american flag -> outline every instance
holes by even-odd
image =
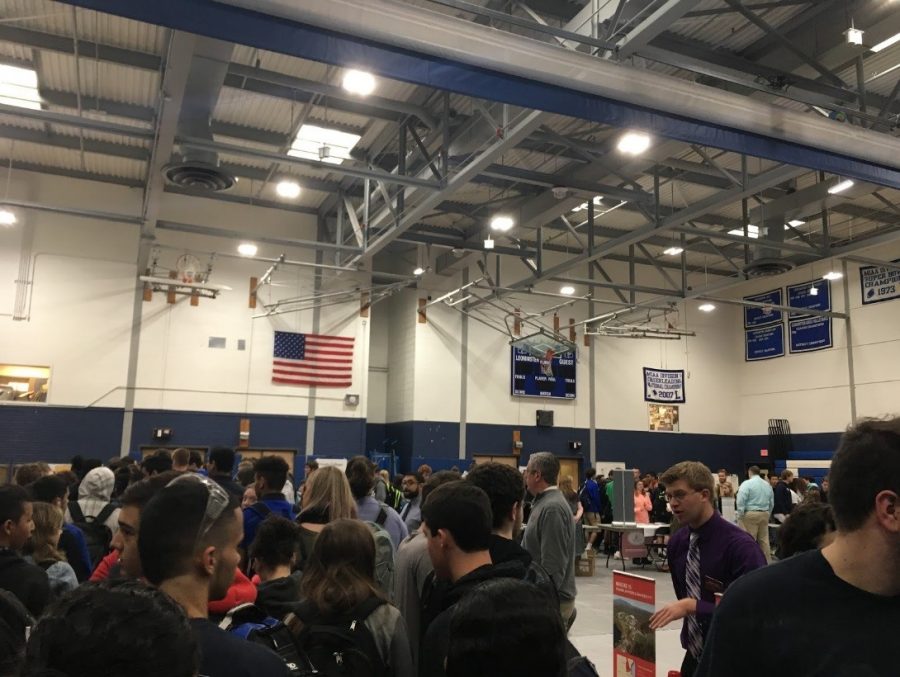
[[[275,331],[272,383],[322,387],[349,387],[352,383],[352,365],[354,338],[313,334],[306,334]]]

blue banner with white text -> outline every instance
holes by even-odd
[[[766,306],[744,306],[744,328],[747,329],[757,327],[765,326],[778,323],[782,321],[782,312],[767,305],[780,306],[783,302],[783,290],[780,288],[774,290],[762,293],[744,297],[744,300],[756,303],[767,304]]]
[[[778,324],[762,328],[751,329],[745,330],[745,361],[756,361],[770,359],[784,356],[785,352],[784,335],[784,326],[782,322]]]

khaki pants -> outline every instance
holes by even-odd
[[[771,561],[771,553],[770,549],[768,525],[769,521],[769,513],[762,511],[748,511],[741,516],[739,520],[739,524],[745,531],[749,533],[760,546],[767,561]]]

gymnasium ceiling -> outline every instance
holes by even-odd
[[[27,171],[133,187],[143,192],[143,211],[134,218],[151,238],[157,227],[177,229],[184,224],[157,223],[158,203],[170,192],[197,199],[196,232],[203,232],[202,207],[209,200],[248,204],[318,216],[322,255],[345,266],[361,265],[397,280],[425,261],[433,275],[448,276],[475,262],[487,263],[484,245],[494,215],[510,215],[516,224],[508,233],[493,233],[494,255],[511,258],[520,269],[518,288],[555,292],[561,284],[575,284],[577,295],[621,305],[665,296],[689,298],[705,285],[739,283],[757,260],[778,259],[788,267],[829,259],[900,235],[899,191],[860,181],[840,193],[829,192],[843,177],[708,147],[653,136],[647,151],[632,157],[617,150],[627,130],[551,113],[541,113],[377,76],[376,91],[364,97],[343,90],[344,68],[246,46],[221,42],[50,0],[0,0],[0,63],[36,73],[38,98],[27,108],[0,96],[0,164],[10,172]],[[702,84],[840,125],[856,125],[894,140],[900,118],[900,39],[900,3],[888,1],[590,0],[479,0],[411,0],[405,4],[619,63],[623,67]],[[298,129],[313,125],[360,137],[341,165],[288,156]],[[165,179],[163,169],[186,158],[216,164],[223,175],[237,180],[230,189],[217,192]],[[642,289],[625,268],[655,269],[660,285]],[[287,179],[301,187],[298,197],[280,197],[275,188]],[[846,30],[850,24],[863,31],[863,45],[848,44]],[[66,206],[19,204],[23,210]],[[607,273],[606,261],[629,264]],[[593,202],[593,229],[589,228],[589,202]],[[259,235],[248,225],[245,239]]]

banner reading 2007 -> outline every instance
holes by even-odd
[[[685,403],[684,376],[684,370],[666,370],[643,368],[645,387],[645,401],[664,403]]]

